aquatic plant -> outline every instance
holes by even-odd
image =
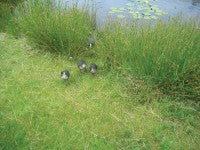
[[[113,14],[117,14],[118,19],[119,18],[123,18],[126,16],[123,14],[131,14],[134,19],[151,19],[155,20],[164,15],[168,13],[162,10],[156,5],[153,2],[157,1],[155,0],[130,0],[130,2],[125,4],[125,6],[123,7],[111,7],[109,13]]]

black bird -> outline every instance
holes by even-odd
[[[98,68],[96,64],[91,64],[90,67],[90,71],[92,74],[96,73],[97,69]]]
[[[61,78],[65,80],[68,80],[70,76],[70,74],[68,70],[65,70],[61,72]]]
[[[95,39],[93,37],[89,37],[88,39],[88,43],[91,49],[93,47],[95,43]]]
[[[83,71],[87,71],[86,66],[87,68],[87,65],[85,61],[81,60],[77,63],[77,65],[81,72]]]

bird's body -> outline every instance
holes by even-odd
[[[90,67],[90,71],[92,74],[96,73],[97,69],[98,68],[96,64],[91,64]]]
[[[61,72],[61,78],[65,80],[68,80],[70,76],[70,74],[68,70],[65,70]]]
[[[93,47],[95,43],[95,39],[93,37],[89,37],[88,39],[88,43],[91,49]]]
[[[78,62],[77,65],[81,72],[82,71],[86,71],[86,69],[87,65],[85,61],[82,60]]]

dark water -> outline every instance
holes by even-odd
[[[147,2],[154,6],[154,5],[160,9],[161,10],[167,13],[168,14],[163,14],[160,16],[158,17],[163,17],[165,18],[169,16],[174,16],[180,13],[182,13],[183,17],[187,18],[192,17],[200,16],[200,0],[149,0],[145,1]],[[133,5],[138,5],[138,1],[143,2],[146,0],[87,0],[88,3],[96,2],[97,14],[97,22],[102,23],[100,22],[105,22],[108,16],[112,16],[114,17],[118,15],[120,13],[109,13],[112,7],[119,7],[123,8],[127,7],[127,3],[133,3]],[[79,1],[79,5],[82,5],[86,0],[80,0]],[[121,12],[120,14],[124,15],[122,16],[127,16],[127,12]],[[68,0],[63,0],[66,1]]]

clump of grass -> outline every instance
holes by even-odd
[[[0,31],[2,32],[11,31],[13,27],[13,26],[12,27],[10,26],[11,24],[14,25],[12,21],[14,12],[16,7],[23,1],[21,0],[1,0],[0,3]]]
[[[7,3],[4,3],[0,2],[0,31],[5,31],[6,30],[6,26],[7,26],[9,22],[12,17],[12,12],[11,14],[12,7],[13,6]]]
[[[78,8],[77,4],[73,4],[72,6],[68,6],[64,5],[60,2],[52,0],[48,1],[39,0],[37,1],[29,1],[24,5],[22,5],[16,20],[18,26],[21,32],[27,36],[31,41],[39,47],[47,50],[53,52],[61,52],[71,56],[76,56],[81,53],[85,49],[87,42],[87,38],[91,33],[94,28],[93,26],[94,24],[89,14],[88,7]]]
[[[13,4],[11,5],[16,5],[23,1],[24,0],[1,0],[2,3]]]
[[[177,87],[177,83],[181,86],[181,90],[184,90],[184,95],[192,99],[198,97],[198,91],[197,89],[199,81],[199,70],[198,63],[199,65],[200,45],[198,44],[200,41],[200,31],[196,24],[193,20],[181,22],[180,18],[175,18],[170,20],[166,23],[159,21],[153,26],[142,23],[138,23],[130,24],[125,26],[118,23],[110,25],[102,32],[100,34],[100,39],[97,45],[98,52],[107,64],[113,64],[113,66],[123,67],[133,74],[135,77],[144,78],[155,83],[164,90],[169,92],[173,86]],[[179,91],[180,88],[175,88]]]

